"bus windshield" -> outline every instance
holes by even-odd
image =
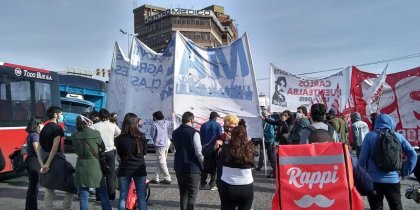
[[[62,101],[61,104],[61,108],[63,112],[67,112],[71,113],[80,114],[88,112],[91,112],[92,110],[91,106],[85,104],[72,102],[68,101]]]

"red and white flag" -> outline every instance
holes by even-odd
[[[335,110],[337,114],[340,113],[341,113],[339,102],[340,97],[341,95],[341,91],[339,87],[339,85],[337,82],[337,87],[335,91],[334,101],[333,102],[331,106],[332,106],[331,108]]]
[[[311,105],[318,103],[324,104],[324,105],[327,111],[328,109],[328,108],[325,95],[324,90],[320,90],[316,96],[312,99],[312,103]]]
[[[388,66],[387,64],[383,71],[379,77],[373,80],[372,84],[365,94],[363,94],[363,99],[366,101],[368,110],[372,113],[376,112],[378,110],[379,106],[380,97],[382,96],[383,86],[385,84],[386,76],[386,71]]]

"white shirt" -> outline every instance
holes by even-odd
[[[115,137],[117,137],[121,132],[120,128],[115,124],[108,121],[102,121],[92,125],[92,128],[99,131],[102,139],[105,145],[105,152],[115,150],[114,141]]]

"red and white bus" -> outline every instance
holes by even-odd
[[[24,66],[0,62],[0,147],[3,153],[4,158],[6,162],[6,167],[0,172],[0,176],[13,171],[9,156],[16,148],[20,148],[25,141],[27,134],[25,130],[27,123],[32,116],[36,115],[46,119],[46,111],[49,106],[53,105],[60,106],[59,86],[58,75],[56,72]]]

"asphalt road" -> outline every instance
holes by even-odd
[[[179,202],[178,189],[175,175],[173,169],[173,154],[170,154],[168,158],[168,164],[172,178],[172,185],[163,185],[159,184],[155,185],[151,185],[151,195],[148,204],[148,209],[179,209]],[[26,176],[0,181],[0,209],[16,209],[14,210],[24,209],[25,203],[25,199],[28,181]],[[264,171],[254,171],[253,173],[255,181],[254,186],[255,193],[254,194],[255,198],[254,199],[255,209],[271,209],[271,200],[275,187],[275,183],[274,179],[265,178]],[[196,209],[220,209],[220,203],[219,196],[217,191],[203,190],[199,190]],[[146,160],[148,174],[148,178],[152,180],[156,162],[154,153],[148,153]],[[402,197],[404,209],[409,210],[420,209],[420,204],[416,204],[413,200],[409,200],[404,197]],[[55,204],[56,209],[60,209],[64,195],[63,193],[57,191],[57,198]],[[413,179],[406,179],[402,181],[401,191],[403,193],[409,184],[417,184]],[[38,200],[39,209],[43,209],[44,188],[40,188]],[[90,209],[101,209],[99,203],[94,201],[94,197],[91,196]],[[65,154],[71,163],[75,164],[76,154]],[[79,203],[76,196],[73,201],[73,209],[79,209]],[[116,210],[117,199],[113,202],[113,206]],[[366,199],[364,197],[366,209],[369,209]],[[386,202],[385,203],[385,209],[387,209]]]

